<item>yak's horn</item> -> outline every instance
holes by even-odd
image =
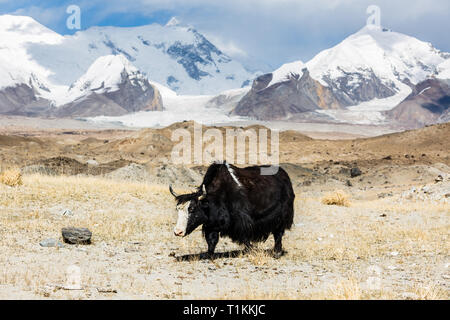
[[[175,198],[178,197],[178,193],[177,195],[172,188],[171,184],[170,186],[169,184],[169,190],[170,192]]]
[[[205,185],[203,183],[202,188],[201,192],[202,192],[199,199],[201,200],[206,197],[206,193],[207,194]]]

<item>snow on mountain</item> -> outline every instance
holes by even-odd
[[[300,79],[301,78],[303,74],[303,69],[307,67],[306,66],[302,61],[297,61],[290,63],[286,63],[276,70],[272,72],[272,76],[273,76],[271,81],[268,85],[268,87],[274,84],[288,80],[290,75],[292,74],[294,75],[298,75]]]
[[[112,92],[120,90],[119,86],[122,82],[124,72],[134,84],[141,87],[143,91],[146,90],[148,86],[147,80],[138,69],[131,64],[123,55],[109,55],[98,58],[89,68],[85,74],[78,79],[75,83],[71,85],[68,91],[69,95],[67,97],[69,101],[71,101],[90,93],[94,92],[98,94],[106,92]]]
[[[448,59],[442,63],[438,66],[438,73],[436,77],[440,79],[445,79],[449,80],[450,78],[450,59]]]
[[[321,52],[306,64],[311,73],[312,77],[333,88],[346,92],[350,102],[358,102],[367,101],[373,98],[385,98],[404,90],[411,90],[405,82],[416,84],[437,72],[437,66],[450,57],[449,53],[444,53],[434,48],[431,44],[403,34],[394,32],[374,26],[366,26],[358,32],[350,36],[334,47]],[[381,91],[376,97],[369,92],[372,88],[363,89],[367,82],[372,82],[376,79],[379,83],[375,86]]]
[[[47,82],[46,78],[51,72],[34,61],[28,54],[26,49],[28,44],[43,43],[53,45],[61,42],[63,37],[41,25],[29,17],[23,16],[2,15],[0,18],[0,89],[8,87],[13,87],[20,84],[35,85],[40,94],[50,91],[51,84]]]
[[[66,36],[62,36],[44,27],[29,17],[2,15],[0,19],[0,56],[9,60],[18,59],[53,84],[69,86],[80,78],[98,57],[109,55],[123,55],[151,80],[160,83],[181,94],[200,94],[215,93],[242,86],[245,81],[252,79],[253,74],[249,72],[239,63],[230,59],[195,29],[189,26],[184,26],[173,17],[165,27],[157,24],[129,28],[109,27],[95,27]]]
[[[54,115],[67,117],[80,116],[86,117],[104,115],[117,116],[140,111],[148,111],[163,110],[163,104],[159,90],[148,82],[145,76],[122,55],[108,55],[99,58],[88,68],[87,72],[71,85],[65,94],[59,97],[55,100],[59,107],[54,111]]]
[[[176,95],[174,96],[164,96],[164,111],[142,112],[115,117],[102,116],[89,118],[90,121],[101,123],[110,122],[120,123],[126,126],[135,127],[164,127],[172,124],[176,122],[181,122],[187,120],[193,120],[204,125],[211,125],[217,123],[237,122],[244,119],[236,116],[230,116],[225,114],[222,109],[207,107],[208,103],[213,96],[204,95],[198,96],[189,95],[189,96]]]

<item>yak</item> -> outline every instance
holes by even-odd
[[[178,214],[178,220],[173,232],[176,236],[185,237],[202,224],[202,231],[208,246],[208,252],[201,255],[212,258],[220,237],[228,237],[234,242],[245,246],[246,250],[250,249],[253,242],[264,242],[272,233],[275,243],[273,251],[275,259],[283,255],[282,240],[285,231],[292,227],[294,215],[294,200],[295,196],[290,179],[286,171],[281,168],[273,175],[261,175],[261,169],[269,166],[256,166],[241,168],[224,162],[211,164],[207,170],[202,183],[193,193],[179,195],[169,186],[170,193],[175,197]]]

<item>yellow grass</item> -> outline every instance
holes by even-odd
[[[22,177],[22,175],[20,169],[14,168],[12,169],[8,169],[1,173],[0,176],[0,183],[13,187],[19,186],[23,184]]]
[[[349,207],[351,203],[349,199],[349,195],[344,192],[340,190],[334,192],[326,194],[322,199],[322,203],[326,205],[333,205],[340,206]]]

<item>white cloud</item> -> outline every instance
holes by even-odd
[[[231,57],[246,57],[248,56],[247,52],[242,49],[236,45],[233,41],[234,40],[225,40],[215,35],[207,33],[204,33],[208,40],[210,40],[217,47],[223,52]]]
[[[411,35],[432,43],[441,50],[450,51],[450,45],[446,31],[450,29],[450,20],[447,15],[450,10],[450,1],[446,0],[311,0],[144,0],[129,1],[121,0],[98,1],[78,0],[77,4],[82,8],[82,12],[96,8],[96,15],[90,14],[91,24],[95,24],[112,14],[146,15],[151,17],[159,11],[168,12],[179,17],[184,22],[192,25],[205,35],[223,51],[233,57],[259,57],[277,67],[286,62],[300,59],[306,61],[320,51],[338,43],[344,38],[364,26],[367,18],[366,8],[373,3],[381,8],[381,23],[388,28]],[[41,10],[35,2],[29,1],[33,5],[17,12],[31,15],[45,24],[52,25],[51,21],[61,19],[55,8]]]

